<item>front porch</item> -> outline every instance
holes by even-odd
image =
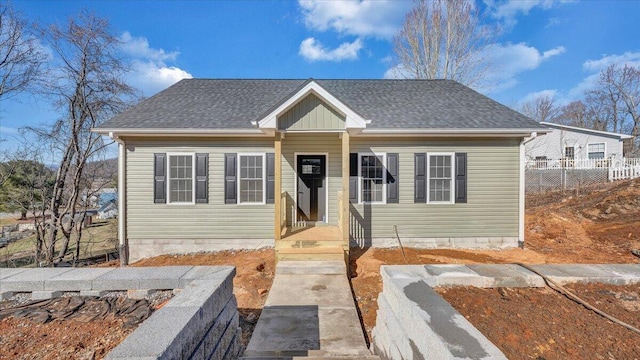
[[[349,133],[345,131],[338,133],[300,134],[285,135],[284,133],[276,133],[274,142],[275,156],[275,170],[273,175],[275,192],[281,196],[274,196],[274,235],[276,252],[278,260],[335,260],[348,258],[349,248],[349,179],[350,172],[349,163]],[[299,154],[323,154],[325,162],[320,181],[321,192],[311,192],[316,198],[310,205],[299,197],[308,195],[302,190],[299,160]]]

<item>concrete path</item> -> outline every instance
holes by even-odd
[[[346,267],[343,261],[282,261],[277,264],[275,278],[261,315],[246,350],[243,355],[245,359],[289,359],[303,357],[323,358],[364,358],[377,359],[367,348],[346,274]]]

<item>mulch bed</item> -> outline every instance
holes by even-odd
[[[113,293],[100,298],[94,297],[68,296],[42,301],[25,301],[23,297],[17,296],[7,301],[0,302],[0,359],[98,359],[102,358],[171,297],[171,292],[157,292],[148,299],[136,300],[127,298],[124,293]]]
[[[640,335],[608,320],[560,294],[548,288],[507,288],[485,289],[470,287],[438,288],[437,291],[490,340],[503,351],[509,359],[640,359]],[[564,286],[592,305],[640,329],[640,285],[619,286],[599,284],[572,284]]]

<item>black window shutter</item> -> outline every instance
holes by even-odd
[[[155,153],[154,156],[154,203],[166,203],[166,187],[166,153]]]
[[[349,201],[353,203],[357,203],[358,199],[358,193],[357,195],[358,187],[358,153],[350,153],[350,162],[349,167],[350,165],[349,184]]]
[[[455,203],[467,203],[467,153],[456,153],[455,156]]]
[[[237,174],[236,167],[237,156],[236,153],[225,153],[225,157],[224,184],[224,198],[225,204],[237,204],[237,183],[236,178]]]
[[[427,153],[414,153],[414,168],[415,172],[414,181],[414,203],[426,203],[426,199],[427,163]]]
[[[267,176],[266,183],[266,203],[273,204],[275,199],[275,153],[266,153],[266,161],[267,167],[266,172]]]
[[[387,153],[387,203],[399,203],[399,153]]]
[[[196,156],[196,186],[195,203],[208,203],[208,171],[209,155],[205,153],[197,153]]]

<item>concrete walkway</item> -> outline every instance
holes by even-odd
[[[243,355],[245,359],[289,359],[303,357],[323,358],[363,358],[378,359],[367,348],[346,274],[346,267],[344,261],[282,261],[277,264],[275,278],[261,315],[246,350]]]

